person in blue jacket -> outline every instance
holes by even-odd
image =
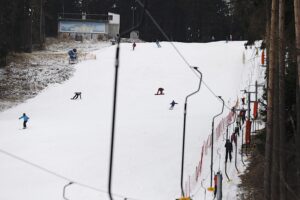
[[[177,103],[173,100],[170,104],[171,104],[171,107],[168,109],[173,110],[174,106],[177,104],[179,103]]]
[[[20,118],[19,116],[19,119],[23,119],[23,129],[26,129],[28,127],[26,125],[29,119],[29,118],[24,112],[23,114]]]
[[[73,50],[68,51],[68,54],[71,60],[76,60],[77,58],[77,50],[75,49],[71,49]]]

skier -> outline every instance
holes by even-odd
[[[156,44],[159,49],[161,46],[159,43],[159,40],[156,40]]]
[[[237,142],[237,139],[235,131],[233,134],[232,132],[231,139],[231,144],[233,141],[236,146]]]
[[[215,174],[214,177],[214,199],[215,199],[217,192],[217,174]]]
[[[239,114],[242,122],[243,125],[245,121],[246,113],[245,109],[242,109]]]
[[[81,100],[81,92],[75,92],[75,94],[73,98],[70,98],[73,100],[78,99],[79,96]]]
[[[133,52],[136,46],[136,43],[134,42],[132,46],[133,48]]]
[[[173,100],[170,104],[171,104],[170,110],[172,110],[174,108],[175,104],[179,104],[177,103]]]
[[[237,116],[236,119],[236,125],[240,130],[241,128],[241,120],[240,116]]]
[[[239,137],[239,126],[236,126],[235,129],[234,133],[238,135]]]
[[[229,154],[230,163],[232,158],[232,154],[231,154],[233,149],[232,146],[232,144],[229,139],[226,139],[226,143],[225,146],[226,150],[225,163],[227,163],[228,157]]]
[[[73,61],[77,60],[77,51],[75,48],[69,51],[68,52],[69,57],[71,61]]]
[[[242,105],[245,105],[245,97],[243,97],[241,98],[242,102]]]
[[[157,93],[154,95],[164,95],[163,90],[164,92],[164,88],[160,88],[162,87],[158,88]]]
[[[22,119],[23,119],[23,129],[26,129],[28,127],[26,126],[29,119],[29,118],[24,112],[23,114],[20,118],[19,116],[19,120]]]

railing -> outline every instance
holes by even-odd
[[[104,14],[94,14],[78,13],[58,13],[58,19],[79,20],[101,20],[105,21],[112,20],[112,15]]]

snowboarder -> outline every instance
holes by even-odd
[[[81,92],[75,92],[75,94],[73,98],[70,98],[73,100],[78,99],[79,96],[81,100]]]
[[[154,95],[164,95],[163,90],[164,92],[164,88],[160,88],[162,87],[158,88],[157,93]]]
[[[27,127],[27,123],[29,119],[29,118],[24,112],[23,114],[20,118],[19,116],[19,120],[22,119],[23,119],[23,129],[26,129]]]
[[[158,39],[157,41],[156,39],[156,44],[159,49],[161,46]]]
[[[132,46],[133,48],[133,52],[136,46],[136,43],[134,41]]]
[[[177,103],[173,100],[170,104],[171,104],[170,110],[172,110],[176,104],[179,104]]]
[[[73,61],[77,60],[77,51],[75,48],[69,51],[68,52],[69,57],[71,61]]]
[[[228,157],[229,155],[229,159],[231,163],[232,155],[233,154],[231,154],[233,149],[232,146],[232,144],[229,139],[226,139],[226,143],[225,146],[226,150],[225,163],[227,163]]]

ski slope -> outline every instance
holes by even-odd
[[[0,114],[0,200],[46,200],[63,199],[63,187],[71,181],[76,183],[67,188],[66,195],[69,200],[83,200],[109,199],[107,194],[109,154],[112,118],[112,108],[115,54],[116,47],[112,46],[95,51],[96,59],[82,62],[74,66],[76,70],[74,77],[64,83],[50,86],[34,98]],[[139,43],[133,52],[130,44],[121,44],[115,140],[115,147],[112,189],[115,199],[127,199],[149,200],[153,199],[162,200],[179,198],[181,193],[180,186],[181,156],[183,125],[183,115],[185,97],[196,90],[199,84],[199,77],[196,71],[188,67],[184,60],[179,56],[170,43],[162,42],[162,48],[157,48],[155,43]],[[187,182],[189,175],[193,174],[199,161],[202,146],[211,132],[212,117],[221,111],[222,103],[212,94],[211,90],[217,95],[222,97],[228,107],[233,106],[241,95],[240,89],[251,89],[249,85],[253,85],[255,80],[263,80],[263,69],[259,67],[259,57],[255,57],[255,49],[244,50],[243,42],[226,42],[223,41],[203,44],[195,43],[174,43],[190,65],[198,67],[203,74],[203,81],[200,92],[188,99],[187,112],[185,161],[184,178]],[[195,200],[212,199],[212,193],[207,191],[205,196],[200,183],[201,179],[205,188],[209,187],[210,159],[210,150],[203,158],[203,168],[199,180],[189,192]],[[238,177],[233,162],[228,165],[229,183],[223,173],[223,198],[232,200],[236,198]],[[221,154],[220,169],[224,174],[224,142],[222,137],[215,143],[214,171],[219,170],[219,158],[217,148]],[[24,111],[29,116],[28,129],[22,130],[22,122],[18,119]],[[82,100],[69,100],[77,90],[82,92]],[[222,116],[217,118],[215,125],[231,111],[226,107]],[[159,87],[163,87],[165,94],[160,96],[154,95]],[[238,166],[241,173],[245,169],[240,160],[240,154],[238,154]],[[169,110],[172,99],[178,103],[173,110]]]

